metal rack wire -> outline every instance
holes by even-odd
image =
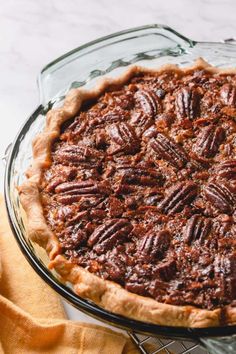
[[[161,338],[153,337],[142,335],[132,332],[127,332],[136,345],[142,354],[185,354],[189,353],[194,354],[208,354],[208,352],[202,348],[195,342],[189,341],[185,341],[173,340],[166,338]]]

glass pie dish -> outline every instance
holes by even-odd
[[[160,326],[133,320],[111,313],[86,300],[82,299],[73,292],[69,284],[63,284],[57,279],[56,274],[48,269],[48,260],[46,252],[30,241],[27,236],[24,213],[20,205],[16,186],[22,184],[25,178],[24,174],[32,159],[32,152],[30,148],[33,139],[45,126],[45,116],[48,110],[61,104],[67,92],[72,88],[82,87],[89,88],[94,86],[99,79],[105,75],[112,77],[118,76],[129,66],[135,63],[141,66],[150,68],[159,67],[164,64],[177,64],[181,67],[190,66],[197,58],[202,57],[211,64],[217,67],[236,67],[236,46],[230,43],[204,43],[193,41],[177,33],[168,27],[157,25],[151,25],[117,33],[91,42],[68,53],[46,66],[39,75],[39,82],[40,104],[27,120],[19,132],[8,154],[5,178],[5,196],[10,223],[14,234],[19,245],[25,256],[36,271],[46,282],[64,298],[77,308],[97,318],[122,328],[152,335],[176,338],[185,338],[197,339],[211,350],[213,345],[219,345],[219,353],[226,353],[235,352],[236,348],[235,343],[236,326],[194,329],[190,328]]]

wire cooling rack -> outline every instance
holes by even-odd
[[[139,349],[142,354],[185,354],[189,353],[194,354],[209,354],[206,350],[200,347],[196,342],[188,341],[170,340],[172,339],[152,337],[138,334],[133,332],[128,332],[129,335]]]

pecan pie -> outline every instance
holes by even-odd
[[[74,89],[68,94],[62,107],[51,110],[47,115],[45,130],[34,139],[33,146],[33,162],[27,173],[28,180],[19,188],[21,202],[27,214],[29,236],[47,250],[50,258],[49,268],[55,268],[63,280],[73,283],[75,293],[112,312],[143,321],[164,325],[203,327],[234,324],[236,320],[236,215],[235,207],[236,189],[236,74],[234,70],[218,70],[200,59],[192,68],[182,69],[170,65],[157,70],[133,67],[117,79],[104,79],[99,86],[92,90]]]

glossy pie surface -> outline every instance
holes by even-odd
[[[236,79],[235,75],[213,75],[209,72],[197,69],[187,74],[173,71],[158,73],[139,73],[118,88],[108,90],[97,99],[85,102],[77,116],[62,124],[60,137],[53,142],[51,155],[52,161],[51,166],[44,170],[40,190],[44,214],[47,222],[60,244],[60,252],[71,262],[106,280],[111,280],[133,293],[152,298],[162,303],[174,305],[190,305],[210,310],[234,303],[236,296],[236,233],[235,216],[236,172]]]

